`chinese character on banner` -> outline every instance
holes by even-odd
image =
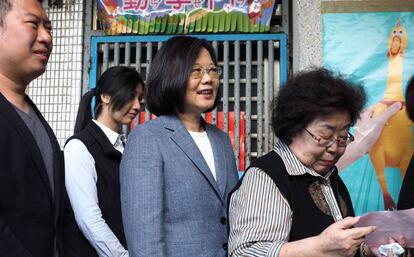
[[[184,7],[183,6],[191,4],[191,0],[166,0],[165,4],[168,5],[169,5],[173,8],[172,9],[176,10],[180,10]]]
[[[150,0],[150,4],[151,6],[154,10],[158,9],[159,6],[162,1],[163,0]]]
[[[202,6],[204,2],[204,0],[193,0],[193,5],[195,8],[199,8],[202,7]]]
[[[134,11],[141,10],[147,10],[148,6],[148,0],[123,0],[123,10],[127,11],[130,10],[136,10]]]

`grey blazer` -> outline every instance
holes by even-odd
[[[217,182],[214,178],[197,146],[179,118],[175,116],[161,116],[156,119],[148,122],[135,128],[128,139],[121,163],[120,172],[121,180],[121,200],[125,233],[130,257],[223,257],[227,255],[227,196],[237,182],[238,178],[236,165],[229,138],[226,134],[212,125],[206,124],[206,130],[212,146],[217,176]]]

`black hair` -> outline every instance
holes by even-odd
[[[3,27],[4,23],[4,19],[9,11],[12,9],[12,5],[11,0],[0,0],[0,27]],[[43,1],[42,0],[38,0],[39,3],[43,3]]]
[[[111,97],[110,103],[111,109],[115,111],[120,110],[127,103],[136,97],[136,89],[140,84],[144,89],[145,85],[144,82],[139,73],[134,69],[122,66],[116,66],[108,69],[103,73],[98,82],[95,89],[88,92],[81,99],[75,124],[75,133],[76,133],[83,129],[90,120],[92,119],[91,106],[93,96],[95,96],[95,106],[94,111],[96,119],[101,114],[102,106],[101,95],[107,95]]]
[[[0,27],[3,27],[4,23],[4,20],[8,12],[11,10],[12,6],[10,0],[0,0]]]
[[[353,125],[359,117],[366,100],[366,96],[363,87],[346,80],[339,74],[334,74],[333,72],[323,68],[318,68],[298,73],[291,77],[280,90],[278,96],[274,98],[272,105],[272,129],[277,137],[287,144],[291,143],[292,137],[301,131],[316,118],[325,116],[337,112],[346,112],[350,114],[351,125]]]
[[[156,54],[151,64],[147,80],[147,89],[145,93],[145,100],[147,109],[151,112],[158,116],[160,115],[177,114],[177,111],[183,113],[184,109],[186,89],[192,68],[192,66],[197,59],[202,48],[205,48],[209,53],[213,62],[217,67],[217,59],[213,48],[209,42],[204,39],[186,36],[175,36],[165,42]],[[214,106],[205,112],[213,110],[217,105],[220,100],[219,93],[216,97]]]
[[[413,75],[408,82],[406,89],[405,95],[406,111],[410,120],[414,122],[414,75]]]

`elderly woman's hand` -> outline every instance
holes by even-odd
[[[359,217],[348,217],[344,219],[333,224],[328,227],[318,236],[318,240],[320,243],[320,248],[321,256],[331,257],[336,256],[354,256],[359,247],[364,240],[365,236],[375,230],[375,227],[372,226],[366,227],[353,228],[354,224],[359,220]]]

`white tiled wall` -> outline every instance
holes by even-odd
[[[63,7],[59,8],[45,8],[53,25],[53,40],[54,46],[52,54],[49,60],[47,71],[40,77],[29,85],[28,90],[28,94],[36,104],[54,131],[62,148],[65,140],[72,135],[78,106],[81,97],[82,65],[82,44],[83,22],[83,0],[72,0],[68,1],[63,1]]]

